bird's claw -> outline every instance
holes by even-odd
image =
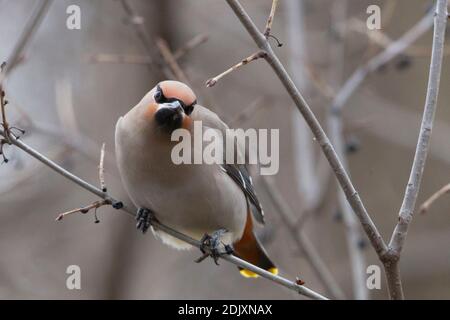
[[[216,265],[219,265],[218,260],[222,255],[226,254],[230,255],[234,252],[231,246],[222,242],[221,239],[224,233],[229,232],[225,229],[220,229],[210,234],[205,234],[200,241],[200,249],[203,255],[194,262],[199,263],[206,259],[209,255],[212,257]]]
[[[148,229],[151,225],[151,221],[155,219],[153,211],[150,210],[145,208],[139,208],[137,212],[136,219],[137,223],[136,224],[136,228],[141,231],[145,234]]]

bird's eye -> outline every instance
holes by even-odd
[[[193,112],[194,106],[192,105],[188,106],[185,108],[185,114],[188,115],[189,115]]]
[[[162,98],[162,94],[161,91],[156,91],[155,95],[154,96],[155,101],[158,103],[160,103],[162,99],[160,98]]]
[[[165,99],[161,88],[160,86],[157,86],[157,89],[154,95],[154,98],[157,103],[163,103]]]
[[[188,106],[187,105],[184,109],[186,115],[190,115],[193,111],[195,104],[197,104],[197,100],[196,99],[193,103]]]

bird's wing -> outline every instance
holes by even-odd
[[[255,192],[254,186],[250,175],[245,164],[239,164],[235,163],[229,164],[224,161],[222,168],[242,190],[244,192],[250,203],[250,207],[255,218],[260,223],[264,224],[264,213],[261,205]],[[217,114],[200,105],[196,105],[191,115],[191,117],[194,121],[201,120],[204,127],[209,127],[215,129],[220,130],[223,136],[225,137],[228,126],[219,118]],[[236,145],[237,157],[245,157],[245,145]]]
[[[204,126],[216,129],[218,129],[224,134],[226,129],[230,128],[221,120],[217,114],[202,106],[197,104],[198,105],[195,105],[194,109],[190,116],[194,121],[197,120],[201,120],[203,125]]]
[[[228,164],[221,165],[223,169],[238,185],[242,189],[250,203],[250,207],[253,214],[256,220],[264,225],[264,212],[255,192],[252,180],[245,165]]]

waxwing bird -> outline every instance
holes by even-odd
[[[263,212],[257,197],[250,177],[245,165],[229,163],[215,164],[175,164],[171,157],[172,149],[178,142],[170,140],[174,130],[182,128],[192,132],[194,127],[194,122],[201,121],[202,127],[217,130],[225,136],[228,126],[214,113],[197,103],[196,95],[186,84],[175,81],[163,81],[144,96],[141,101],[117,122],[115,136],[116,157],[120,174],[125,188],[134,204],[139,208],[137,216],[137,227],[144,232],[150,227],[150,216],[166,225],[193,238],[212,245],[210,252],[221,242],[228,250],[232,248],[234,255],[275,274],[279,272],[254,234],[253,219],[263,223]],[[152,228],[153,233],[166,244],[178,249],[186,249],[192,247],[166,233]],[[258,276],[247,270],[241,269],[241,275],[248,277]],[[238,150],[242,155],[244,150]]]

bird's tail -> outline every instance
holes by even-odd
[[[272,273],[276,275],[278,274],[278,269],[270,259],[267,254],[265,250],[259,241],[256,237],[253,230],[253,225],[250,211],[247,217],[247,221],[242,238],[237,242],[233,244],[235,255],[246,261]],[[257,274],[249,270],[245,269],[239,267],[241,275],[247,278],[256,278],[259,276]]]

